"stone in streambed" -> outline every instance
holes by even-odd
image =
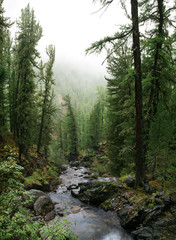
[[[43,196],[47,196],[45,193],[39,190],[35,189],[31,189],[31,190],[25,192],[23,196],[24,200],[25,201],[24,206],[31,209],[34,209],[34,204],[39,197]]]
[[[50,198],[47,196],[41,196],[41,198],[40,196],[34,204],[34,210],[36,215],[40,215],[44,216],[48,213],[54,209],[54,205]]]
[[[113,183],[105,182],[106,183],[95,181],[90,181],[90,182],[82,184],[79,184],[80,189],[72,189],[71,192],[73,196],[78,197],[81,201],[92,204],[98,206],[103,202],[106,200],[117,190],[115,185]]]

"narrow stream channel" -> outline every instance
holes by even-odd
[[[83,203],[77,199],[73,197],[68,189],[76,187],[80,183],[89,181],[89,175],[87,169],[83,167],[78,168],[72,167],[72,168],[68,166],[66,170],[60,177],[62,180],[62,184],[58,188],[56,193],[52,192],[48,194],[52,200],[55,204],[55,210],[61,215],[63,214],[65,219],[66,219],[73,223],[71,230],[78,236],[80,240],[133,240],[121,227],[119,222],[119,218],[117,217],[115,212],[108,211],[108,212],[89,205]]]

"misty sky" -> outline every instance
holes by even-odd
[[[91,0],[20,0],[4,0],[4,7],[6,12],[6,16],[10,17],[12,21],[18,20],[21,13],[21,9],[25,7],[29,3],[34,10],[37,19],[40,23],[43,29],[43,37],[40,41],[40,52],[44,53],[46,45],[52,44],[56,46],[56,57],[57,61],[73,62],[73,64],[80,64],[82,67],[91,66],[100,70],[101,71],[103,67],[100,65],[106,56],[96,57],[98,56],[85,56],[85,49],[90,46],[91,43],[104,37],[104,36],[111,35],[118,30],[118,25],[123,24],[125,20],[124,14],[119,3],[115,2],[109,7],[107,11],[103,14],[103,10],[97,13],[91,14],[100,9],[100,4],[93,4]],[[13,25],[12,32],[15,32],[15,27]]]

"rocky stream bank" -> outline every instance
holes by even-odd
[[[118,178],[108,177],[98,177],[80,164],[76,163],[72,163],[71,166],[65,166],[65,169],[63,173],[60,177],[62,183],[57,187],[54,188],[52,184],[53,191],[47,194],[43,193],[38,190],[30,190],[29,193],[35,196],[32,203],[26,207],[33,209],[37,217],[35,219],[43,216],[46,222],[59,217],[65,217],[70,221],[77,221],[77,227],[73,226],[73,230],[77,233],[81,240],[95,239],[96,240],[102,239],[123,240],[132,239],[128,234],[124,232],[121,226],[128,232],[130,232],[133,239],[141,240],[143,239],[148,240],[159,239],[176,240],[176,199],[172,196],[167,195],[163,190],[156,187],[152,181],[146,180],[145,187],[136,189],[134,188],[135,179],[129,176],[124,181],[120,181]],[[60,181],[56,181],[54,185],[58,185]],[[86,232],[89,227],[92,231]]]

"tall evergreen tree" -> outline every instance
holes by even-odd
[[[120,174],[124,168],[129,169],[134,167],[135,145],[135,116],[134,111],[135,113],[134,101],[135,103],[134,94],[134,72],[131,68],[132,62],[132,56],[131,49],[126,45],[124,45],[112,55],[108,58],[107,65],[107,69],[110,76],[109,78],[106,78],[107,82],[108,98],[107,96],[108,120],[108,128],[107,133],[109,154],[108,154],[111,161],[111,168],[113,172],[120,175]]]
[[[48,141],[50,137],[49,137],[51,133],[51,128],[52,122],[50,121],[51,117],[53,114],[55,109],[54,107],[52,95],[52,87],[54,83],[53,75],[53,71],[52,70],[55,58],[55,49],[51,44],[46,50],[47,55],[49,56],[49,60],[45,67],[45,75],[43,72],[43,68],[41,65],[41,72],[40,77],[44,84],[44,88],[42,108],[41,115],[40,127],[38,140],[37,151],[39,152],[42,144],[43,146],[44,144],[45,152],[46,154],[48,146],[49,145],[49,141]],[[44,133],[44,129],[45,127],[45,131]],[[46,130],[47,127],[47,132]]]
[[[136,119],[136,165],[135,163],[136,171],[135,175],[136,177],[136,183],[140,185],[143,183],[145,171],[145,166],[143,148],[143,137],[142,128],[143,130],[142,121],[142,80],[141,63],[141,59],[140,38],[139,27],[138,6],[138,1],[136,0],[131,0],[131,10],[132,22],[133,42],[133,57],[134,61],[135,77],[135,99]]]
[[[93,108],[90,114],[88,121],[88,136],[87,143],[88,147],[93,149],[98,147],[101,140],[102,130],[102,110],[100,102],[98,102]]]
[[[144,177],[144,165],[145,167],[143,152],[143,145],[142,122],[142,84],[141,61],[140,39],[139,28],[138,5],[138,0],[131,0],[131,25],[127,26],[123,26],[121,27],[121,31],[116,33],[114,36],[110,37],[105,37],[104,39],[97,42],[93,43],[91,47],[86,50],[88,52],[99,52],[105,47],[107,43],[112,43],[113,41],[113,48],[115,45],[115,48],[118,48],[127,41],[128,37],[132,34],[133,48],[133,55],[134,65],[135,73],[134,71],[135,83],[135,98],[136,120],[136,165],[135,163],[136,169],[136,180],[137,184],[142,184]],[[100,0],[101,3],[105,6],[106,6],[112,3],[112,1]],[[114,44],[115,42],[116,40],[119,44]],[[114,50],[114,48],[111,50],[111,54]],[[118,41],[121,40],[123,41]]]
[[[6,92],[5,94],[6,89],[6,85],[8,77],[7,76],[6,61],[4,60],[8,59],[4,56],[8,56],[7,55],[5,47],[6,44],[5,39],[7,30],[11,25],[8,18],[5,18],[4,15],[3,0],[1,0],[0,3],[0,127],[1,129],[5,126],[6,122],[6,100],[6,96],[5,98]]]
[[[145,120],[144,124],[145,134],[144,142],[145,149],[144,147],[146,158],[150,155],[148,165],[152,166],[151,157],[151,137],[154,138],[153,130],[156,134],[156,132],[153,127],[156,123],[156,119],[158,119],[158,124],[161,125],[164,123],[160,123],[161,119],[160,114],[162,115],[161,111],[158,113],[158,105],[160,109],[169,109],[169,103],[172,96],[172,88],[175,81],[175,68],[173,64],[173,46],[175,41],[175,37],[169,32],[169,28],[172,29],[173,27],[173,19],[172,17],[173,13],[176,9],[173,3],[174,2],[156,1],[153,4],[152,1],[147,1],[147,4],[144,4],[142,17],[140,21],[148,21],[152,22],[150,31],[146,32],[147,40],[143,40],[143,47],[145,50],[142,57],[143,59],[142,67],[144,86],[144,106]],[[153,159],[153,165],[156,166],[156,156]],[[157,144],[156,140],[158,135],[156,135],[155,141]],[[170,115],[168,112],[166,115]],[[158,141],[158,147],[160,144]],[[150,153],[149,155],[148,150]]]
[[[68,95],[67,94],[64,98],[64,105],[62,106],[66,107],[66,114],[65,119],[64,130],[66,141],[68,157],[69,156],[71,160],[71,158],[77,156],[78,152],[78,144],[77,129],[76,116],[75,118],[74,110],[72,106],[70,96]]]
[[[17,72],[16,73],[16,92],[15,115],[15,136],[17,137],[19,146],[19,158],[21,161],[21,154],[27,154],[29,147],[33,142],[33,135],[35,115],[35,101],[34,103],[35,84],[34,80],[35,74],[33,67],[37,66],[36,58],[40,57],[36,47],[42,35],[42,29],[38,22],[35,20],[34,10],[30,9],[29,3],[26,8],[21,10],[21,15],[20,19],[17,23],[19,30],[16,40],[17,44],[16,49]]]

